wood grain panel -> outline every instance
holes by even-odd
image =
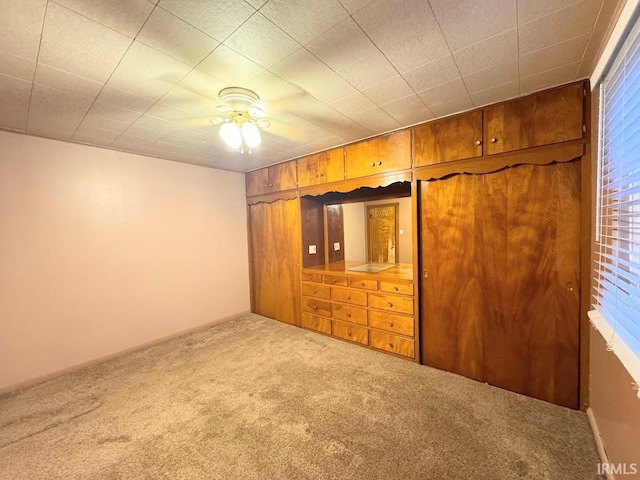
[[[324,283],[337,286],[348,286],[348,277],[344,276],[332,275],[325,275],[324,278]]]
[[[308,197],[300,198],[302,226],[302,255],[303,267],[310,267],[324,264],[325,260],[324,241],[324,219],[323,204]],[[316,254],[310,254],[309,250],[310,245],[316,245]]]
[[[337,337],[365,345],[369,345],[368,332],[368,328],[338,321],[332,321],[332,334]]]
[[[314,314],[316,314],[327,317],[331,317],[331,306],[330,302],[322,300],[312,297],[302,296],[302,307],[303,311]]]
[[[340,302],[348,303],[363,306],[367,306],[367,292],[361,291],[345,288],[339,288],[333,287],[331,290],[332,300]]]
[[[318,170],[320,178],[322,178],[327,182],[343,181],[345,177],[344,158],[344,148],[341,147],[322,152],[323,156],[320,158],[318,164]]]
[[[487,154],[492,154],[579,139],[583,138],[583,107],[584,99],[583,95],[584,83],[579,82],[573,84],[541,92],[525,97],[491,106],[485,109],[485,142]]]
[[[406,297],[394,295],[378,294],[369,293],[369,307],[378,309],[385,310],[397,313],[410,314],[414,313],[413,297]]]
[[[330,286],[323,285],[316,283],[312,283],[302,282],[302,294],[305,295],[323,299],[330,299],[331,295],[330,294]]]
[[[302,316],[302,327],[329,335],[331,334],[331,320],[327,318],[322,317],[315,315],[304,313]]]
[[[380,329],[399,334],[414,337],[414,318],[408,316],[393,314],[385,312],[370,310],[369,313],[369,323],[370,327]]]
[[[297,165],[296,161],[289,161],[268,167],[269,173],[269,184],[271,191],[279,191],[293,189],[297,188]]]
[[[370,345],[375,348],[390,352],[407,357],[413,358],[415,345],[414,341],[412,340],[400,337],[390,334],[372,330],[370,333]]]
[[[422,124],[413,128],[414,135],[413,142],[414,162],[416,166],[428,165],[483,156],[482,139],[483,120],[482,109],[474,111]]]
[[[245,175],[246,187],[246,195],[251,196],[269,193],[269,177],[268,168],[264,168],[253,172],[249,172]]]
[[[336,319],[350,322],[367,326],[367,309],[350,305],[337,303],[332,303],[332,317]]]
[[[318,173],[318,154],[300,158],[297,160],[298,178],[298,187],[304,187],[321,183]]]
[[[482,379],[483,351],[482,326],[482,300],[484,289],[479,274],[479,263],[476,215],[480,179],[476,176],[460,175],[446,179],[427,183],[421,182],[420,190],[421,228],[421,270],[428,270],[428,278],[423,278],[421,290],[421,358],[423,363],[477,379]]]
[[[345,150],[345,178],[349,179],[411,168],[410,130],[406,129],[389,135],[377,137],[347,146]]]
[[[332,205],[326,205],[325,209],[327,229],[327,244],[328,262],[331,263],[344,260],[344,246],[345,242],[344,237],[344,229],[343,208],[341,204],[336,204]],[[335,244],[338,243],[338,248],[336,251]]]
[[[364,289],[369,290],[377,290],[378,284],[376,280],[365,278],[351,278],[348,285],[352,288]]]
[[[395,293],[411,295],[414,293],[413,284],[407,283],[397,283],[393,282],[379,281],[379,288],[381,292]]]

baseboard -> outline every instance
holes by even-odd
[[[60,376],[80,370],[129,353],[147,348],[154,345],[162,343],[181,336],[203,330],[213,325],[227,321],[242,315],[250,313],[250,310],[221,318],[193,327],[166,335],[158,338],[117,352],[80,363],[76,365],[35,377],[26,380],[9,386],[0,388],[0,395],[17,393],[26,388],[52,379]]]
[[[600,433],[594,416],[591,408],[587,408],[587,413],[588,419],[595,438],[597,449],[602,464],[608,464],[610,463],[604,447]],[[615,474],[608,472],[606,474],[607,480],[615,480]]]

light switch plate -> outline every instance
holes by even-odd
[[[341,249],[340,242],[335,242],[333,245],[334,251],[339,251]]]
[[[314,255],[318,252],[317,251],[316,245],[309,245],[308,252],[309,250],[309,254]]]

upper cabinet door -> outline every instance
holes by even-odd
[[[246,195],[251,196],[263,194],[269,192],[269,173],[267,167],[262,169],[247,173],[245,176],[246,182]]]
[[[345,156],[345,173],[346,179],[356,178],[375,174],[384,173],[411,168],[410,130],[406,129],[389,135],[374,138],[347,146]]]
[[[340,147],[320,153],[318,163],[318,174],[321,180],[321,183],[326,183],[344,180],[345,171],[344,162],[344,148]]]
[[[297,165],[296,161],[291,161],[282,163],[269,167],[269,187],[271,192],[274,192],[293,189],[297,188]]]
[[[414,136],[413,150],[414,154],[414,162],[416,166],[428,165],[483,156],[482,155],[482,110],[478,110],[423,124],[413,128]]]
[[[567,141],[583,138],[583,83],[579,82],[559,88],[538,93],[519,99],[499,104],[485,109],[485,118],[486,150],[487,154],[494,154]]]
[[[304,187],[314,185],[320,183],[320,178],[318,172],[318,159],[321,154],[317,154],[297,159],[298,177],[298,187]]]

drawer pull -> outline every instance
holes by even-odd
[[[389,322],[389,324],[388,324],[390,328],[393,328],[394,324],[393,322]]]
[[[314,294],[317,293],[317,289],[313,289],[313,292]]]
[[[351,330],[347,331],[347,336],[351,337],[352,336],[352,332],[350,331]]]
[[[317,322],[315,322],[314,327],[318,328],[317,327],[319,326],[319,323]]]
[[[497,142],[497,138],[493,137],[491,139],[490,137],[490,141],[491,143],[495,143]]]
[[[317,305],[313,305],[313,310],[317,310],[318,306],[317,308]]]
[[[347,296],[347,300],[350,300],[351,299],[351,295],[350,294]]]
[[[393,303],[389,302],[388,305],[390,308],[393,308]]]
[[[482,144],[481,140],[477,140],[475,143],[476,146],[480,146]]]
[[[382,161],[380,161],[379,160],[378,165],[382,165]]]
[[[398,291],[399,290],[397,286],[394,287],[395,291]]]
[[[313,280],[313,275],[309,275],[309,280]]]
[[[375,167],[375,162],[372,162],[370,163],[371,167]]]
[[[337,283],[338,280],[336,279],[335,278],[333,282],[334,284]]]
[[[361,284],[362,287],[365,287],[365,283],[363,281]]]
[[[351,318],[352,314],[351,312],[347,312],[347,317],[350,318]]]
[[[388,342],[388,346],[393,349],[394,348],[394,344],[392,342]]]

